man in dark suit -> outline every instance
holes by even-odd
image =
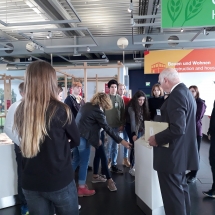
[[[190,92],[184,84],[180,82],[178,72],[174,69],[168,68],[163,70],[159,76],[159,82],[166,93],[170,93],[168,98],[165,101],[155,117],[155,121],[169,123],[169,128],[149,138],[149,144],[154,147],[154,169],[157,171],[166,215],[190,215],[190,199],[188,187],[186,180],[185,171],[190,169],[193,170],[197,170],[199,165],[199,160],[197,148],[195,123],[196,117],[196,104],[193,97]],[[169,147],[163,147],[163,145],[168,144],[169,142]]]

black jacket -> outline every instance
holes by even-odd
[[[75,118],[76,118],[78,112],[82,105],[83,106],[84,104],[85,103],[83,99],[81,100],[80,104],[78,103],[77,102],[75,98],[71,95],[67,96],[67,97],[64,102],[66,104],[69,106]]]
[[[92,103],[88,102],[86,104],[82,106],[77,115],[76,120],[77,125],[80,133],[80,136],[88,140],[88,141],[92,146],[97,147],[99,146],[100,133],[100,129],[103,128],[107,134],[111,136],[118,144],[122,141],[122,138],[120,137],[108,126],[104,112],[102,111],[98,105],[92,105]]]
[[[207,134],[210,135],[214,135],[215,131],[214,133],[215,129],[215,102],[214,100],[214,104],[211,116],[210,121],[209,129]]]
[[[45,137],[44,142],[40,146],[40,151],[36,157],[30,158],[22,158],[22,188],[27,190],[43,192],[52,192],[63,188],[70,184],[73,179],[73,170],[71,164],[71,153],[70,149],[75,147],[80,144],[80,138],[77,126],[73,116],[71,124],[65,123],[67,116],[66,112],[64,107],[59,105],[57,110],[50,123],[50,129],[47,130],[48,133]],[[51,105],[49,105],[46,116],[48,121],[50,110],[54,107]],[[69,138],[71,141],[67,142]]]
[[[164,97],[162,96],[157,98],[156,97],[152,97],[148,99],[149,108],[150,112],[150,119],[153,120],[154,120],[154,118],[156,115],[156,109],[160,109],[160,108],[162,105],[164,101]]]

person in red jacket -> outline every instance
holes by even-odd
[[[125,109],[128,104],[130,100],[131,99],[125,96],[123,95],[125,95],[126,87],[124,84],[120,84],[119,82],[118,89],[118,93],[122,98],[124,102],[125,106]],[[124,147],[124,154],[123,165],[127,167],[130,167],[130,163],[128,159],[128,149]],[[124,127],[123,132],[123,139],[127,141],[128,141],[128,136]]]

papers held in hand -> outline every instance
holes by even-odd
[[[154,135],[168,128],[169,124],[168,126],[168,123],[162,122],[146,121],[144,122],[145,124],[145,138],[146,142],[149,138],[149,137]],[[169,147],[169,143],[161,146],[166,147],[168,148]]]

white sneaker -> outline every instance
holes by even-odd
[[[79,211],[81,209],[81,205],[79,205]]]
[[[129,173],[133,176],[135,176],[135,169],[133,168],[129,170]]]

